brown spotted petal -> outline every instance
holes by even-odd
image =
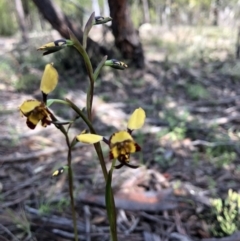
[[[121,131],[114,133],[110,138],[109,143],[110,141],[110,150],[109,154],[110,160],[113,159],[118,159],[118,160],[122,165],[115,166],[117,167],[115,168],[119,168],[123,165],[126,165],[132,168],[136,168],[139,166],[134,166],[129,164],[130,160],[130,154],[141,150],[141,147],[136,143],[135,142],[130,134],[126,131]]]
[[[20,110],[22,114],[26,117],[27,117],[27,121],[26,122],[27,126],[31,129],[35,129],[36,125],[41,121],[42,126],[46,127],[46,126],[51,124],[50,112],[49,111],[45,105],[45,104],[39,101],[35,100],[27,100],[20,106]]]

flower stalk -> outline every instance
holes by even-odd
[[[87,46],[87,38],[90,31],[93,26],[98,24],[102,24],[112,20],[110,17],[95,16],[93,12],[86,24],[83,35],[82,45],[69,28],[69,39],[60,39],[41,46],[38,50],[43,51],[43,55],[54,53],[66,47],[72,47],[76,48],[83,59],[87,71],[89,82],[86,100],[86,114],[74,103],[68,99],[63,100],[57,99],[48,99],[48,95],[55,89],[58,83],[58,73],[52,64],[47,64],[42,77],[40,85],[40,90],[42,93],[42,100],[30,100],[24,101],[20,107],[20,113],[27,118],[26,125],[33,130],[39,122],[43,127],[47,127],[48,125],[52,124],[64,134],[68,149],[67,158],[67,164],[53,172],[52,177],[56,177],[63,173],[67,168],[68,172],[68,183],[71,208],[74,231],[74,240],[78,241],[78,236],[77,223],[74,199],[73,172],[72,165],[72,151],[77,142],[81,142],[93,144],[97,154],[106,185],[105,194],[106,207],[110,225],[111,241],[117,241],[117,232],[116,211],[114,197],[111,185],[112,183],[112,177],[114,169],[124,167],[137,168],[137,166],[130,164],[130,156],[136,152],[142,149],[135,141],[132,136],[133,130],[139,129],[143,126],[145,119],[145,113],[143,109],[139,108],[134,111],[129,120],[126,130],[121,130],[111,134],[109,138],[98,135],[92,123],[92,107],[94,91],[94,84],[104,66],[109,66],[116,69],[123,70],[128,67],[125,63],[115,59],[107,60],[107,56],[104,56],[102,60],[94,71],[88,54],[86,50]],[[49,108],[53,104],[61,104],[75,111],[77,115],[73,119],[64,121],[59,121]],[[87,124],[88,130],[82,132],[70,141],[69,130],[74,122],[80,118]],[[105,142],[109,148],[109,160],[113,162],[111,168],[108,173],[106,166],[100,141]],[[117,160],[119,164],[115,165]],[[66,128],[64,125],[68,125]]]
[[[78,241],[78,235],[77,224],[76,215],[74,199],[73,190],[73,175],[71,161],[72,163],[72,145],[70,143],[68,135],[66,135],[66,140],[68,147],[68,155],[67,159],[68,163],[68,177],[69,193],[72,213],[72,217],[74,229],[74,237],[75,241]]]
[[[78,114],[87,125],[92,134],[96,134],[96,132],[92,125],[91,121],[87,118],[84,114],[74,103],[67,99],[66,100],[70,105],[73,110]],[[95,143],[94,146],[98,156],[105,181],[107,180],[107,170],[106,168],[104,159],[102,149],[100,143]]]

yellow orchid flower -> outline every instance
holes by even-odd
[[[21,112],[27,119],[26,123],[29,128],[34,130],[39,121],[41,121],[42,126],[45,127],[51,124],[51,118],[49,110],[47,108],[44,103],[37,100],[27,100],[26,102],[25,100],[19,108]]]
[[[53,66],[52,64],[47,64],[44,71],[41,81],[40,88],[43,94],[43,101],[33,100],[35,99],[24,101],[19,108],[22,115],[28,118],[27,119],[26,123],[27,125],[30,129],[34,129],[39,122],[41,121],[42,126],[45,127],[51,124],[52,120],[51,119],[51,113],[48,109],[46,105],[47,95],[55,89],[58,82],[58,75],[57,71]]]
[[[146,118],[145,111],[141,108],[137,108],[133,113],[128,121],[127,130],[119,131],[112,134],[108,140],[104,137],[99,135],[93,134],[87,134],[83,133],[79,135],[76,137],[78,141],[85,143],[93,144],[102,141],[109,145],[110,150],[109,152],[109,156],[110,160],[113,159],[117,159],[121,163],[118,165],[114,167],[116,168],[120,168],[124,165],[125,165],[132,168],[136,168],[139,166],[134,166],[130,164],[129,165],[130,159],[130,154],[133,153],[137,152],[141,150],[141,148],[134,140],[131,134],[133,130],[134,130],[138,129],[142,127],[145,121],[145,116]]]
[[[125,131],[120,131],[115,133],[110,137],[109,142],[110,151],[109,154],[110,160],[112,159],[116,159],[117,157],[118,161],[119,159],[120,165],[116,167],[119,168],[123,166],[124,165],[126,165],[133,168],[137,168],[139,166],[134,166],[129,164],[130,160],[130,154],[133,153],[137,152],[141,150],[141,148],[133,139],[129,132]]]

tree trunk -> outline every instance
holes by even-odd
[[[108,3],[107,0],[104,0],[103,6],[104,4],[103,9],[103,15],[106,16],[110,16]]]
[[[22,2],[21,0],[15,0],[15,7],[18,20],[18,22],[22,35],[22,39],[24,43],[28,42],[28,35],[26,25],[24,12]]]
[[[212,21],[213,26],[218,26],[219,12],[219,4],[220,4],[219,0],[214,0],[212,9],[213,19],[213,23]]]
[[[155,5],[156,9],[156,24],[158,25],[162,25],[162,6],[159,4],[157,4]]]
[[[92,0],[92,8],[95,13],[95,16],[100,16],[100,8],[98,0]]]
[[[112,31],[115,38],[115,44],[122,54],[124,58],[132,60],[132,64],[139,68],[144,68],[144,55],[142,47],[139,36],[136,30],[135,30],[131,19],[130,12],[127,0],[108,0],[110,11],[110,15],[112,18]]]
[[[68,28],[70,28],[78,39],[81,41],[83,36],[83,33],[80,27],[76,24],[70,21],[68,18],[54,2],[50,0],[33,0],[33,1],[43,15],[45,19],[49,21],[53,28],[57,30],[64,38],[68,39],[69,37]],[[103,55],[107,55],[111,58],[112,53],[107,51],[105,48],[99,45],[91,39],[89,37],[87,42],[88,44],[88,48],[87,48],[89,56],[94,56],[94,58],[92,59],[94,67],[100,61]]]
[[[240,59],[240,26],[238,26],[237,37],[236,45],[236,49],[235,56],[236,54],[236,59]]]
[[[149,23],[150,21],[149,7],[148,0],[142,0],[143,9],[144,23]]]

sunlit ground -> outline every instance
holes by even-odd
[[[239,166],[240,154],[239,148],[240,130],[239,121],[240,85],[239,62],[235,60],[236,31],[231,29],[208,27],[174,27],[170,30],[163,28],[146,25],[141,27],[140,32],[146,58],[146,70],[133,70],[130,65],[128,70],[121,72],[105,68],[101,77],[96,83],[94,109],[95,118],[94,123],[99,133],[107,136],[115,130],[125,128],[130,113],[139,106],[145,109],[147,116],[147,121],[142,131],[134,134],[135,139],[143,148],[142,152],[132,156],[131,162],[142,166],[135,170],[123,168],[115,172],[113,184],[118,198],[122,198],[131,211],[119,211],[120,233],[124,233],[127,229],[125,225],[132,225],[131,220],[138,220],[128,240],[143,240],[143,232],[155,233],[161,238],[166,238],[167,229],[178,233],[180,229],[195,240],[199,238],[228,235],[217,220],[210,202],[209,197],[218,197],[225,198],[230,188],[237,190],[240,176]],[[0,221],[7,227],[14,226],[12,232],[23,236],[27,232],[40,237],[54,232],[50,225],[42,233],[38,231],[42,218],[41,213],[56,215],[63,223],[67,223],[63,216],[70,220],[68,205],[67,178],[65,174],[54,181],[50,180],[51,171],[66,163],[66,158],[64,137],[52,126],[44,130],[39,126],[33,131],[29,130],[18,112],[18,106],[27,98],[40,98],[39,83],[45,64],[53,61],[60,74],[60,84],[51,96],[59,98],[68,98],[76,102],[80,108],[84,107],[87,79],[79,69],[74,68],[79,57],[74,58],[72,52],[64,52],[43,58],[35,49],[47,41],[51,41],[57,37],[54,31],[51,35],[31,39],[29,49],[15,44],[14,38],[6,38],[0,43],[7,48],[1,49],[0,74],[0,151],[3,164],[0,170],[0,181],[3,187],[2,192],[3,197],[0,205],[5,208],[7,218]],[[109,230],[100,227],[108,227],[104,210],[99,203],[89,204],[87,197],[82,195],[86,191],[92,195],[98,194],[103,198],[104,184],[96,154],[91,146],[80,145],[73,153],[73,159],[76,181],[75,181],[79,222],[85,222],[82,201],[90,208],[93,222],[105,235]],[[154,206],[156,213],[149,212],[153,204],[139,197],[148,197],[150,191],[152,195],[170,195],[172,203],[167,202]],[[102,43],[108,43],[108,47],[114,46],[113,39],[109,31],[104,39],[100,28],[92,29],[90,36]],[[74,114],[66,108],[55,106],[54,110],[62,119],[73,118]],[[25,227],[16,226],[19,221],[10,214],[21,217],[23,206],[28,216]],[[71,131],[74,136],[87,127],[80,120]],[[52,218],[50,223],[59,229],[71,233],[71,227],[67,224],[63,227]],[[161,227],[161,232],[157,232],[160,223],[165,223]],[[28,222],[32,224],[32,230],[27,229]],[[67,68],[65,62],[70,61],[72,65]],[[103,146],[105,157],[109,150]]]

